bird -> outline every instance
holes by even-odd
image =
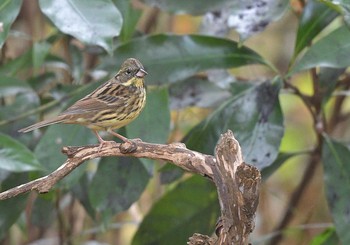
[[[17,131],[24,133],[46,126],[59,123],[68,124],[77,124],[85,126],[93,131],[97,138],[101,147],[106,141],[99,135],[99,131],[106,131],[125,142],[130,142],[129,139],[112,130],[120,128],[128,124],[138,117],[145,105],[146,101],[146,89],[144,81],[144,77],[148,74],[139,60],[133,58],[129,58],[122,63],[120,70],[117,74],[92,92],[76,102],[57,116],[51,119],[44,120]]]

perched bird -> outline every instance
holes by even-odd
[[[144,78],[147,74],[142,64],[137,59],[129,58],[122,65],[118,73],[108,81],[100,86],[94,91],[78,101],[54,118],[42,121],[27,127],[19,130],[19,132],[28,132],[38,128],[58,123],[73,124],[78,124],[83,125],[91,129],[98,139],[101,145],[105,142],[98,133],[98,131],[106,131],[126,142],[130,141],[127,138],[111,130],[120,128],[126,125],[135,119],[141,112],[146,102],[146,91],[144,83]]]

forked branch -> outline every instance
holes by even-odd
[[[112,156],[128,156],[140,158],[148,158],[168,161],[189,172],[199,174],[212,180],[215,184],[217,188],[221,210],[221,216],[217,224],[216,231],[217,237],[210,237],[198,234],[194,234],[188,243],[192,245],[197,244],[247,244],[248,238],[254,227],[254,217],[258,202],[259,190],[259,186],[261,178],[259,170],[252,166],[244,163],[240,147],[238,142],[234,137],[232,132],[230,131],[222,135],[215,150],[215,156],[208,155],[187,149],[185,145],[180,143],[175,143],[166,145],[146,143],[139,140],[134,140],[132,144],[126,143],[120,144],[113,141],[107,142],[101,148],[99,145],[76,147],[63,147],[62,152],[68,156],[67,160],[55,171],[48,175],[0,193],[0,201],[34,190],[40,193],[48,192],[58,181],[62,179],[87,160],[101,157]]]

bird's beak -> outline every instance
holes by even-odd
[[[148,74],[145,70],[141,68],[136,74],[136,75],[138,78],[142,78]]]

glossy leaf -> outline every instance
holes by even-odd
[[[294,53],[294,56],[298,55],[307,45],[311,44],[311,41],[331,22],[337,17],[338,13],[324,3],[320,1],[315,0],[311,0],[306,2],[307,3],[301,15],[298,29],[297,34]]]
[[[277,20],[282,17],[286,9],[289,5],[289,0],[265,0],[261,1],[253,0],[247,0],[245,1],[234,1],[229,5],[222,10],[221,11],[221,18],[227,18],[226,22],[228,27],[235,30],[239,33],[241,42],[245,40],[251,36],[258,33],[262,31],[272,22]],[[220,22],[215,25],[223,25]],[[210,15],[216,15],[215,12]]]
[[[28,195],[26,194],[22,195],[12,198],[5,200],[0,201],[0,239],[2,240],[7,234],[8,229],[13,225],[22,213],[26,206],[26,202]],[[1,192],[24,183],[28,181],[27,173],[13,173],[5,179],[1,184]]]
[[[176,1],[170,0],[165,0],[161,1],[155,0],[144,0],[142,1],[151,6],[157,7],[163,10],[176,13],[186,13],[194,15],[198,15],[203,14],[209,11],[217,11],[217,10],[222,8],[227,5],[227,4],[233,2],[230,0],[218,0],[214,1],[206,0],[190,0],[192,1],[180,0]]]
[[[327,198],[330,210],[332,214],[338,236],[342,244],[350,244],[350,235],[348,228],[350,217],[350,199],[349,195],[350,191],[350,167],[349,163],[350,155],[350,150],[343,144],[335,141],[325,136],[324,141],[322,155],[322,160],[324,168],[324,177],[326,193]]]
[[[81,145],[96,144],[98,143],[97,139],[94,135],[91,130],[83,126],[77,125],[69,125],[60,124],[56,125],[52,125],[47,128],[45,133],[37,145],[35,149],[35,153],[39,160],[45,168],[45,174],[49,174],[63,164],[67,159],[66,155],[62,154],[61,150],[63,146]],[[78,181],[80,176],[84,173],[86,165],[82,165],[76,169],[62,180],[60,183],[62,185],[66,185],[69,187],[74,184]]]
[[[206,108],[221,104],[225,100],[230,96],[230,92],[225,89],[219,87],[214,83],[204,79],[195,78],[191,77],[191,78],[185,80],[177,83],[171,84],[169,91],[171,98],[170,106],[172,110],[176,109],[180,109],[191,106]]]
[[[12,24],[15,20],[17,16],[18,15],[22,5],[22,0],[2,0],[0,4],[0,50],[5,42],[10,30],[10,28]]]
[[[194,233],[209,234],[214,230],[215,224],[219,215],[219,205],[214,185],[212,183],[200,176],[194,176],[177,185],[174,189],[165,194],[160,200],[153,205],[150,211],[143,220],[133,240],[132,245],[142,245],[161,244],[174,245],[185,244],[189,237]]]
[[[146,84],[163,84],[178,81],[186,78],[200,71],[215,68],[230,68],[253,64],[257,64],[268,65],[268,62],[255,52],[247,47],[239,47],[238,43],[230,40],[207,36],[193,35],[182,36],[159,34],[160,35],[148,36],[136,39],[118,47],[114,53],[114,58],[109,58],[104,61],[101,67],[114,72],[118,69],[123,61],[130,57],[137,57],[144,65],[149,74],[146,78]]]
[[[145,141],[155,143],[166,143],[169,135],[170,127],[170,114],[167,88],[162,88],[158,89],[151,89],[147,91],[147,99],[145,107],[137,119],[130,124],[126,126],[127,134],[129,138],[139,138]]]
[[[281,140],[284,132],[283,121],[283,117],[278,97],[281,82],[279,79],[273,82],[268,81],[256,86],[244,84],[233,84],[238,88],[232,97],[224,103],[205,120],[195,127],[186,137],[186,144],[190,149],[209,154],[213,154],[213,150],[221,134],[225,132],[229,129],[233,131],[242,148],[246,163],[254,165],[260,169],[268,166],[273,163],[278,154]]]
[[[33,153],[22,144],[18,141],[4,134],[0,133],[0,169],[13,172],[23,172],[30,171],[43,170],[39,162]]]
[[[139,198],[147,184],[150,176],[137,158],[132,158],[128,157],[122,158],[111,157],[109,158],[103,158],[100,162],[97,171],[94,176],[89,187],[88,192],[89,198],[93,208],[98,212],[100,212],[104,222],[109,220],[117,213],[130,207],[132,203],[139,199]]]
[[[107,52],[112,53],[113,47],[113,38],[119,35],[122,25],[122,18],[121,14],[111,0],[88,1],[80,0],[68,0],[52,1],[40,0],[39,3],[42,11],[55,25],[58,29],[64,33],[71,35],[84,42],[91,45],[98,45],[104,48]]]
[[[350,30],[346,26],[342,26],[331,33],[314,44],[308,49],[304,55],[296,64],[292,69],[290,75],[300,71],[319,66],[322,67],[342,68],[345,67],[350,66],[350,57],[348,54],[350,51],[350,47],[349,43],[350,37]]]

